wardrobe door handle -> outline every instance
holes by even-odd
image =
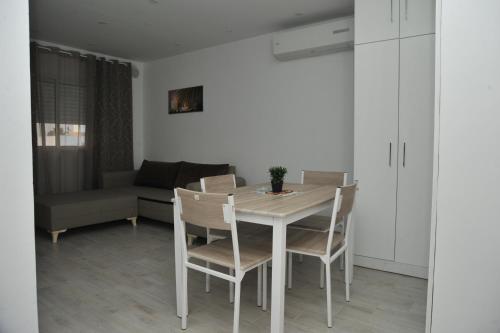
[[[408,18],[408,0],[405,0],[405,19],[407,22]]]
[[[406,161],[406,142],[404,142],[403,149],[403,168],[405,167]]]
[[[389,156],[388,163],[389,167],[391,167],[392,155],[392,142],[390,142],[389,145]]]
[[[393,22],[393,1],[395,0],[390,0],[390,22]]]

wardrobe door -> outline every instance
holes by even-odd
[[[396,261],[413,265],[428,266],[431,208],[433,151],[434,87],[434,35],[425,35],[400,40],[400,97],[399,120],[399,147],[397,207],[396,240]]]
[[[394,260],[396,204],[398,124],[398,82],[399,40],[390,40],[382,42],[372,43],[355,46],[355,116],[354,179],[359,180],[359,189],[356,199],[356,207],[354,211],[355,235],[355,255],[390,260]]]
[[[433,33],[435,32],[435,0],[400,0],[400,36],[401,38]]]
[[[357,44],[378,41],[399,38],[399,0],[355,0],[355,43]]]

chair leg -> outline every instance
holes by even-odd
[[[234,283],[230,282],[229,283],[229,302],[232,303],[234,302]],[[234,271],[233,269],[229,269],[229,275],[234,276]]]
[[[292,267],[293,257],[293,253],[289,252],[288,255],[288,289],[291,289],[292,287]]]
[[[349,264],[350,266],[349,258],[349,254],[348,250],[346,250],[345,255],[345,267],[344,272],[345,270],[345,277],[346,297],[346,301],[349,302],[350,300],[350,273]]]
[[[326,266],[326,287],[327,307],[327,319],[328,327],[332,327],[332,305],[331,284],[331,265],[329,264],[327,265]]]
[[[187,327],[187,318],[188,306],[187,285],[187,268],[184,262],[183,265],[183,274],[182,289],[183,287],[182,303],[181,308],[182,306],[181,315],[181,327],[184,331]]]
[[[238,333],[239,331],[239,325],[240,305],[241,285],[241,280],[236,282],[234,305],[234,312],[233,327],[233,331],[234,333]]]
[[[325,272],[325,265],[321,260],[320,263],[320,288],[322,289],[324,288]]]
[[[261,266],[258,266],[258,272],[257,291],[257,305],[258,307],[262,306],[262,273],[263,265],[259,265]]]
[[[303,255],[301,254],[299,254],[299,262],[302,263],[303,261]]]
[[[340,255],[339,266],[340,270],[344,270],[345,268],[345,253],[344,253]],[[341,225],[342,230],[342,234],[343,236],[345,235],[344,222],[342,222]]]
[[[210,274],[206,274],[206,279],[205,279],[206,284],[205,289],[206,293],[210,293],[211,289],[210,280]],[[206,264],[206,268],[209,269],[210,269],[210,264],[208,261]]]
[[[263,266],[263,273],[262,271],[263,278],[262,276],[263,284],[262,305],[262,310],[265,311],[267,310],[267,264],[266,262]]]
[[[210,274],[206,274],[206,284],[205,289],[206,293],[209,293],[211,291],[210,278]],[[212,242],[212,238],[210,232],[210,228],[207,228],[206,232],[206,236],[207,244],[209,244]],[[209,269],[210,268],[210,264],[208,261],[205,266]]]

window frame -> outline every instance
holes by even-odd
[[[88,85],[83,85],[59,82],[55,79],[41,79],[37,81],[37,89],[39,89],[38,85],[42,83],[48,84],[54,87],[54,123],[36,122],[37,140],[37,148],[42,149],[55,149],[72,150],[85,149],[87,144],[86,139],[82,145],[79,144],[75,145],[61,145],[61,140],[60,125],[77,125],[80,131],[81,126],[85,126],[85,130],[87,126],[87,123],[69,124],[61,124],[59,116],[59,105],[57,96],[59,95],[62,86],[68,86],[75,87],[79,89],[88,89]],[[46,124],[54,124],[54,132],[55,138],[54,145],[47,145],[46,142],[47,135],[46,134]],[[38,145],[38,137],[41,133],[41,145]],[[38,133],[38,129],[40,129],[40,133]],[[80,141],[78,137],[78,144]]]

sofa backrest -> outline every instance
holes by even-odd
[[[195,182],[199,182],[200,179],[204,177],[223,175],[227,174],[229,171],[229,164],[208,164],[194,163],[182,161],[180,164],[179,169],[175,183],[174,187],[179,187],[184,188],[190,183]]]
[[[124,171],[106,172],[101,175],[99,183],[99,188],[112,188],[132,186],[136,183],[137,176],[140,170],[131,170],[129,171]],[[171,189],[178,187],[176,186],[186,188],[189,183],[199,183],[200,178],[209,176],[213,176],[223,174],[236,174],[236,167],[233,165],[223,164],[219,165],[207,164],[202,164],[185,162],[188,165],[209,166],[210,169],[216,166],[225,166],[224,172],[215,169],[215,172],[209,172],[213,170],[197,172],[193,175],[187,177],[183,177],[185,180],[177,182],[177,178],[179,174],[180,168],[175,176],[175,181],[172,188],[164,188]],[[240,187],[243,180],[237,177],[237,183]],[[171,163],[165,163],[165,165],[169,165]],[[179,162],[177,163],[182,164],[183,162]],[[199,190],[197,185],[196,189]]]
[[[172,190],[175,188],[175,183],[178,176],[179,171],[182,165],[182,162],[161,162],[144,160],[139,170],[134,182],[134,185],[139,186],[162,188]]]

